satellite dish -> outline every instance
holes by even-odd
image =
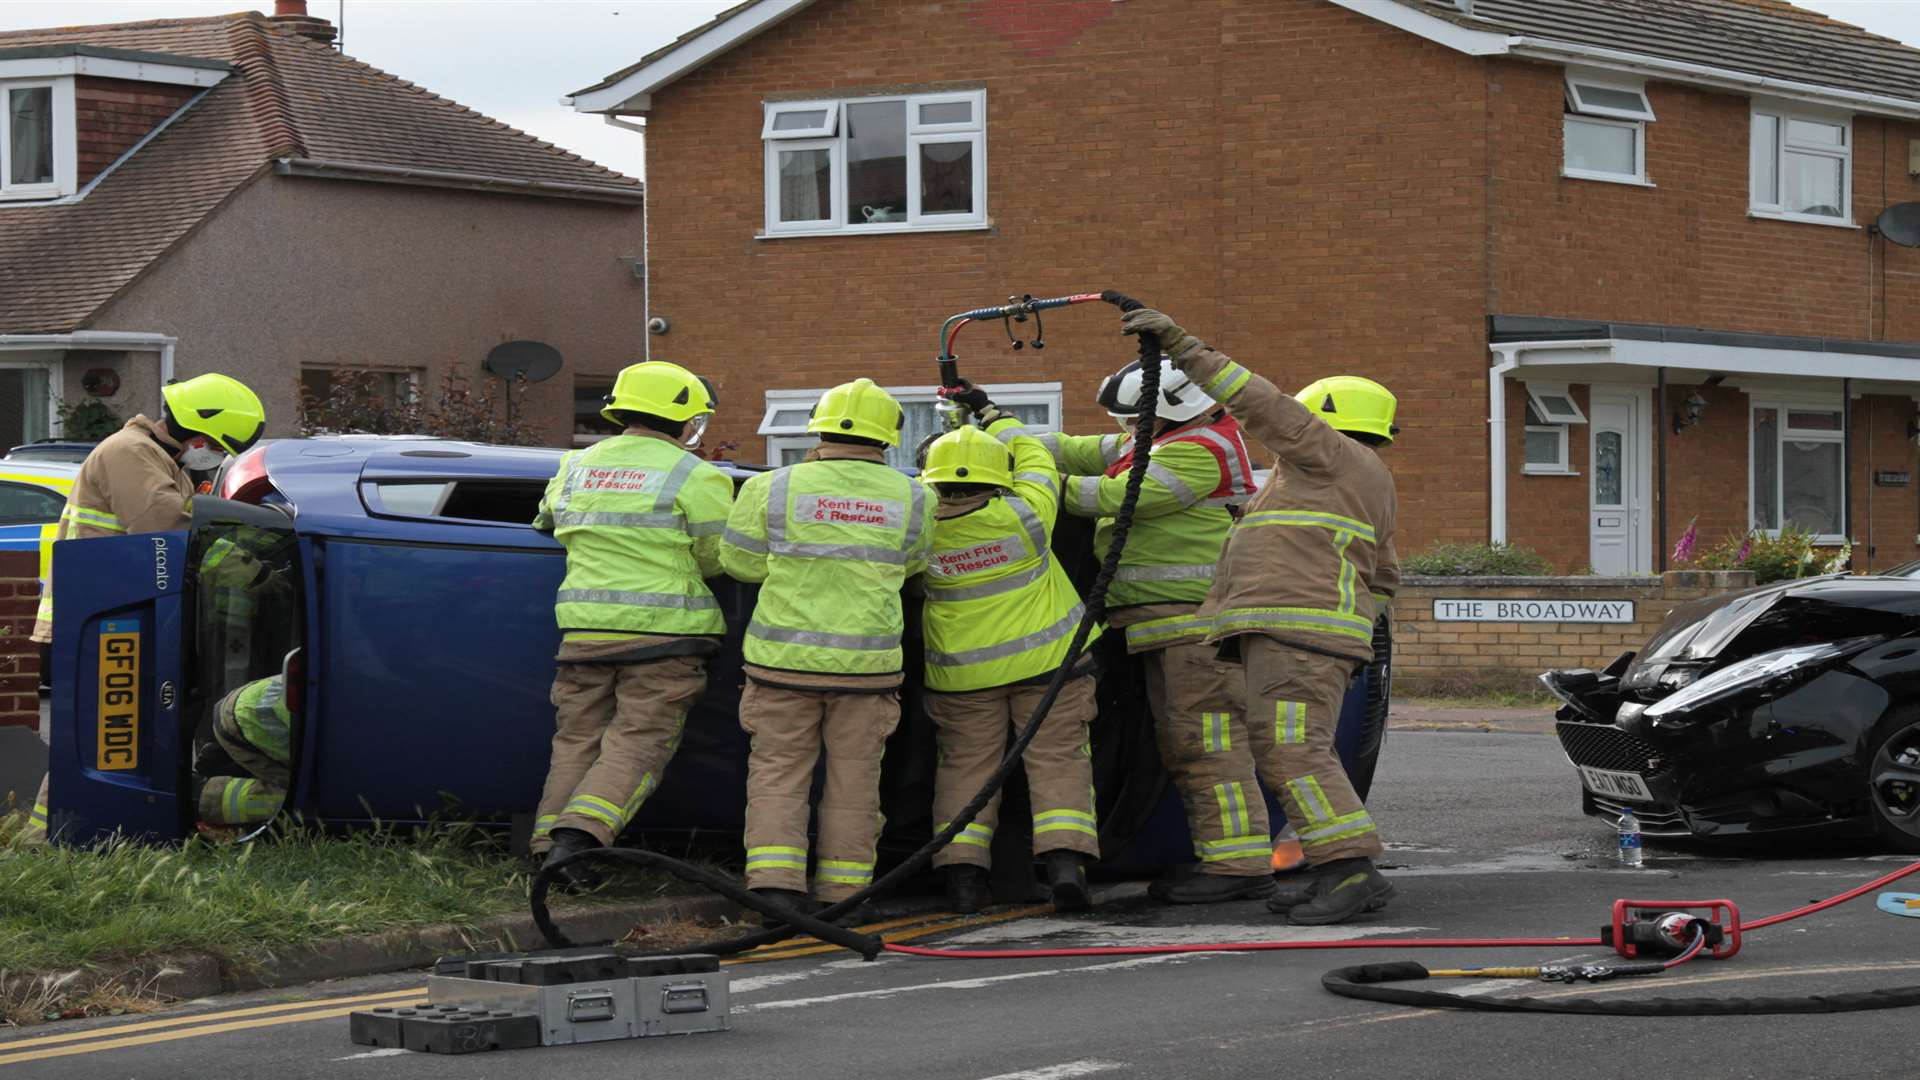
[[[1894,244],[1907,247],[1920,247],[1920,202],[1907,202],[1889,206],[1879,215],[1874,224],[1874,229]]]
[[[506,342],[496,346],[489,352],[483,364],[485,370],[506,380],[523,379],[528,382],[541,382],[555,375],[562,366],[561,354],[551,346],[541,342],[521,340]]]

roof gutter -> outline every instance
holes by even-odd
[[[644,188],[511,178],[453,171],[391,166],[301,157],[280,157],[273,162],[276,175],[391,183],[479,191],[500,194],[513,194],[639,205],[645,202]]]
[[[1523,36],[1509,39],[1509,54],[1520,57],[1565,62],[1571,61],[1639,72],[1678,81],[1821,104],[1852,111],[1920,120],[1920,100],[1854,91],[1593,46]]]

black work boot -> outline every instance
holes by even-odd
[[[551,834],[552,845],[543,864],[543,868],[577,852],[601,847],[600,841],[583,830],[563,827],[554,829]],[[583,891],[598,887],[605,879],[590,863],[580,862],[559,871],[551,880],[565,891]]]
[[[1370,858],[1334,860],[1322,866],[1315,880],[1312,898],[1289,910],[1289,921],[1295,925],[1325,925],[1342,923],[1361,913],[1382,909],[1395,892],[1395,887],[1376,870]]]
[[[1046,853],[1045,860],[1046,879],[1056,911],[1087,911],[1092,905],[1082,856],[1077,852],[1061,850]]]
[[[972,914],[990,906],[993,900],[988,871],[984,868],[968,864],[956,864],[944,867],[942,871],[945,892],[949,906],[957,914]]]
[[[1285,882],[1276,883],[1275,891],[1267,897],[1266,906],[1269,911],[1278,914],[1286,914],[1312,900],[1319,879],[1317,873],[1310,872]]]
[[[1251,876],[1237,876],[1203,872],[1197,872],[1178,882],[1170,884],[1150,894],[1163,902],[1177,904],[1200,904],[1266,897],[1275,891],[1273,877],[1267,873]]]
[[[793,890],[765,888],[751,890],[754,895],[791,909],[800,914],[810,914],[815,910],[815,906],[805,893]],[[786,921],[770,915],[762,914],[760,922],[761,927],[772,927],[786,925]]]

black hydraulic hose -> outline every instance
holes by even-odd
[[[834,921],[870,899],[887,893],[928,868],[935,854],[961,833],[1005,784],[1076,667],[1093,628],[1104,616],[1104,598],[1118,566],[1150,459],[1157,410],[1161,347],[1156,335],[1140,333],[1141,410],[1136,420],[1133,457],[1121,506],[1115,514],[1111,543],[1085,601],[1085,612],[1066,653],[1032,715],[983,786],[950,823],[911,856],[854,895],[833,904],[814,915],[806,915],[757,896],[731,878],[681,860],[640,849],[607,847],[582,850],[540,868],[533,879],[529,900],[533,920],[550,945],[564,948],[572,943],[553,921],[545,899],[556,873],[570,865],[591,861],[621,862],[664,869],[684,881],[700,885],[785,924],[728,939],[673,950],[677,953],[737,954],[805,932],[860,953],[867,961],[875,958],[885,945],[881,939],[835,926]],[[1128,313],[1145,305],[1110,289],[1099,297]],[[951,359],[943,356],[942,375],[948,385],[946,368]]]

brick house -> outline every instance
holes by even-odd
[[[436,393],[449,370],[479,382],[488,351],[508,340],[543,341],[561,353],[559,376],[526,388],[524,416],[542,438],[566,446],[595,421],[576,423],[577,397],[597,407],[615,372],[645,349],[641,284],[631,268],[643,251],[642,185],[343,55],[328,45],[334,28],[284,0],[277,12],[0,33],[0,447],[61,433],[59,405],[99,397],[120,416],[157,412],[161,380],[220,370],[245,380],[264,398],[273,437],[297,433],[301,388],[322,391],[342,368],[379,370],[388,395]]]
[[[1653,572],[1691,520],[1706,538],[1793,522],[1831,543],[1854,537],[1856,568],[1883,568],[1916,555],[1915,431],[1920,378],[1920,257],[1872,227],[1884,208],[1920,198],[1920,52],[1776,0],[761,0],[745,3],[570,98],[576,110],[645,120],[650,179],[650,313],[671,323],[652,350],[712,373],[725,389],[715,433],[774,463],[802,452],[804,405],[819,388],[865,373],[905,391],[918,427],[930,427],[936,329],[948,314],[1022,292],[1046,295],[1116,287],[1143,298],[1285,386],[1337,371],[1372,375],[1400,394],[1405,434],[1388,458],[1400,482],[1404,552],[1442,541],[1508,540],[1536,547],[1566,571]],[[1037,421],[1083,432],[1110,424],[1092,400],[1099,379],[1130,356],[1108,317],[1079,307],[1047,322],[1047,351],[1012,353],[993,327],[960,340],[963,370],[1002,388]]]

